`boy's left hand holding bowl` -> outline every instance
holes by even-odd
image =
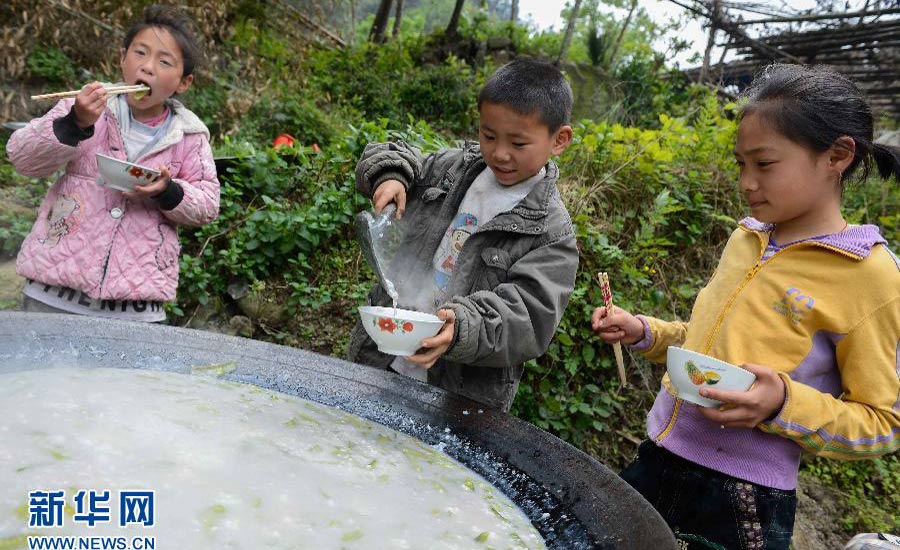
[[[756,375],[756,382],[748,391],[721,390],[707,387],[702,388],[698,391],[702,397],[721,401],[725,404],[718,408],[698,407],[702,414],[707,418],[723,427],[736,428],[734,427],[753,428],[763,422],[770,420],[782,409],[786,396],[785,383],[775,371],[768,367],[749,363],[740,366]]]
[[[167,166],[159,166],[160,175],[148,184],[135,186],[132,191],[122,192],[126,198],[133,199],[151,198],[163,193],[166,189],[171,178],[170,172]]]
[[[422,348],[414,355],[407,357],[408,360],[426,368],[432,367],[439,358],[448,350],[454,339],[455,329],[455,312],[451,309],[441,309],[436,312],[437,317],[445,322],[436,336],[422,340]]]

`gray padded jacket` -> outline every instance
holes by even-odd
[[[509,411],[523,372],[523,363],[546,352],[574,288],[579,256],[571,220],[555,185],[560,171],[552,161],[546,164],[546,175],[515,208],[498,215],[471,235],[464,244],[448,285],[449,300],[439,307],[453,309],[456,315],[455,336],[450,348],[428,371],[428,382],[493,408]],[[381,182],[396,178],[407,187],[406,234],[391,268],[391,277],[400,290],[406,281],[429,280],[434,269],[433,256],[472,182],[486,166],[477,143],[466,143],[462,149],[448,149],[426,156],[404,142],[368,144],[356,169],[357,190],[370,197]],[[394,358],[379,352],[359,321],[350,336],[347,359],[383,369],[388,367]],[[367,298],[370,305],[391,305],[387,294],[377,283]]]

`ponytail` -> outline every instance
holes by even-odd
[[[877,167],[879,173],[884,180],[888,180],[893,175],[897,182],[900,182],[900,149],[878,143],[874,143],[872,147],[872,156]]]

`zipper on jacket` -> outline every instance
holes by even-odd
[[[111,239],[103,264],[100,282],[98,288],[98,298],[103,299],[103,288],[108,272],[108,266],[119,226],[120,217],[112,231]],[[127,162],[127,152],[114,112],[107,108],[109,117],[113,119],[111,126],[107,120],[108,130],[108,137],[111,128],[115,130],[116,144],[125,154],[125,159]],[[122,210],[124,216],[124,203]],[[114,148],[111,143],[109,148]]]
[[[108,266],[111,255],[113,245],[111,240],[111,243],[104,260],[100,283],[98,289],[98,297],[103,300],[103,285],[104,285],[108,270]],[[113,232],[113,242],[115,238],[115,229]]]
[[[732,294],[720,312],[708,336],[702,353],[707,354],[712,345],[712,342],[725,316],[738,296],[763,265],[757,261],[753,268],[747,273],[739,286]],[[676,397],[676,403],[667,426],[654,440],[657,444],[667,437],[674,428],[683,400]],[[774,254],[768,261],[776,256]],[[779,254],[783,249],[775,254]]]
[[[759,259],[753,268],[747,273],[739,286],[732,294],[728,301],[720,312],[714,325],[708,336],[705,344],[703,353],[707,353],[711,347],[713,339],[717,333],[720,326],[726,314],[730,309],[737,297],[755,275],[763,266]],[[674,407],[671,416],[667,425],[659,435],[654,438],[654,442],[658,443],[665,439],[673,430],[682,405],[683,400],[676,397]],[[785,249],[781,249],[768,259],[769,261]],[[763,245],[763,253],[765,245],[760,237],[761,244]]]

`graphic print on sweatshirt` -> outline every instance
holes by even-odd
[[[439,248],[436,257],[441,259],[435,264],[434,281],[441,295],[445,292],[459,255],[466,241],[476,230],[478,226],[478,218],[473,214],[462,212],[457,215],[447,230]]]

